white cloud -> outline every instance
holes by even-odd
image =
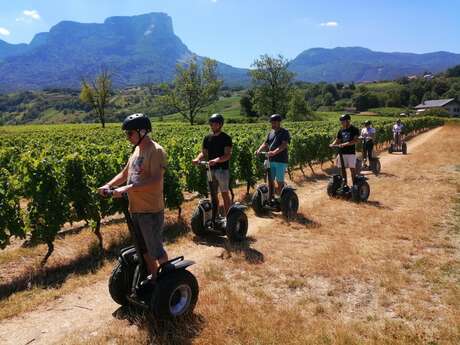
[[[7,36],[9,36],[10,35],[10,31],[5,28],[1,27],[0,28],[0,35]]]
[[[41,19],[40,15],[37,10],[24,10],[23,13],[23,15],[31,18],[35,20],[39,20]]]
[[[334,21],[330,21],[322,23],[321,22],[320,26],[327,27],[337,27],[339,25],[338,22]]]

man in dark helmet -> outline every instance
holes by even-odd
[[[123,170],[106,184],[98,189],[100,194],[104,194],[106,190],[114,189],[113,196],[120,197],[127,192],[129,203],[129,209],[135,230],[144,241],[141,246],[150,276],[149,280],[155,283],[157,270],[160,264],[168,261],[168,256],[162,245],[162,236],[164,217],[163,178],[167,163],[167,157],[163,148],[149,137],[148,133],[152,131],[150,119],[142,114],[134,114],[129,116],[123,121],[122,128],[127,138],[134,146],[134,150]]]
[[[376,132],[375,128],[372,127],[372,125],[371,121],[367,120],[364,122],[364,126],[361,130],[361,133],[360,138],[363,139],[363,154],[364,166],[367,166],[367,162],[370,162],[373,156],[373,151],[374,143]]]
[[[282,116],[278,114],[271,115],[269,120],[272,128],[265,141],[258,149],[255,153],[257,155],[262,151],[267,151],[270,158],[271,176],[277,181],[276,192],[279,196],[284,186],[285,174],[288,164],[288,146],[290,142],[290,134],[288,130],[281,127]]]
[[[204,137],[201,153],[191,162],[196,165],[203,159],[208,159],[211,169],[213,180],[213,187],[219,189],[223,200],[225,217],[231,205],[231,201],[229,193],[229,184],[230,178],[229,165],[229,161],[231,158],[233,145],[231,137],[222,131],[222,128],[224,124],[224,117],[220,114],[214,114],[209,118],[209,122],[211,133]],[[216,203],[218,208],[219,201],[217,197]]]
[[[330,146],[337,145],[341,148],[345,167],[350,169],[353,183],[355,179],[356,169],[356,146],[360,133],[358,128],[354,127],[351,123],[351,117],[347,114],[342,114],[339,119],[342,127],[338,132],[335,140]],[[341,163],[339,158],[337,156],[336,165],[341,168]]]

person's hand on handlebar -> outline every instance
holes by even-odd
[[[197,166],[198,165],[199,165],[200,160],[197,158],[192,160],[192,164]]]
[[[276,155],[277,154],[273,151],[269,151],[268,153],[268,157],[270,157],[270,158]]]
[[[209,160],[209,166],[213,166],[219,163],[219,158],[216,158],[212,160]]]
[[[102,196],[106,196],[108,191],[111,189],[111,186],[107,184],[103,185],[103,186],[98,188],[97,190],[98,194],[100,194]]]
[[[127,185],[114,189],[112,193],[112,197],[115,198],[119,198],[123,197],[124,194],[128,193],[128,191],[132,188],[132,184],[128,185]]]

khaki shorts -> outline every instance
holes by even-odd
[[[345,166],[345,168],[350,168],[355,169],[356,167],[356,154],[343,154],[343,158]],[[336,163],[337,167],[341,168],[341,164],[340,157],[338,154],[336,158]]]
[[[219,189],[221,193],[224,192],[228,192],[229,190],[229,180],[230,178],[229,169],[213,169],[215,170],[211,170],[214,184],[216,184]]]

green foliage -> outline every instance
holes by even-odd
[[[14,236],[21,238],[25,238],[25,231],[20,208],[19,199],[19,192],[18,181],[15,181],[14,177],[4,168],[0,168],[0,249],[6,247],[9,243],[9,239]]]
[[[288,60],[279,55],[277,58],[266,55],[262,55],[260,58],[255,60],[252,66],[254,69],[250,71],[254,88],[254,108],[260,116],[268,116],[272,114],[277,113],[285,115],[288,109],[289,95],[293,80],[294,74],[288,70]]]
[[[102,126],[104,129],[106,120],[105,117],[105,111],[112,93],[112,79],[111,74],[105,69],[97,76],[95,81],[90,81],[82,80],[82,86],[80,96],[80,100],[92,106],[93,109],[97,115]]]
[[[305,96],[303,91],[299,89],[294,89],[292,92],[287,115],[287,119],[290,121],[302,121],[311,119],[313,115],[311,110],[308,105],[305,99]]]
[[[458,65],[456,66],[451,68],[447,70],[446,75],[448,77],[460,77],[460,65]]]
[[[222,81],[218,79],[216,71],[217,62],[208,58],[204,59],[201,69],[197,62],[194,58],[187,62],[186,66],[179,64],[176,66],[177,72],[173,86],[164,86],[165,95],[160,97],[159,101],[166,106],[170,107],[180,114],[193,125],[197,115],[202,109],[211,105],[217,101],[219,91],[222,85]]]

